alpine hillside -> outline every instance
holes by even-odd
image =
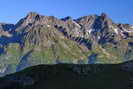
[[[35,12],[30,12],[27,16],[23,18],[15,24],[12,24],[0,23],[0,76],[18,71],[19,71],[30,66],[38,65],[43,64],[69,63],[76,64],[115,64],[122,63],[126,61],[133,60],[133,26],[126,24],[116,23],[109,18],[105,13],[103,13],[99,16],[100,15],[96,15],[84,16],[77,19],[73,19],[69,16],[61,19],[59,19],[53,16],[44,16],[39,14]]]

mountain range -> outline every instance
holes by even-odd
[[[73,19],[73,18],[69,16],[61,19],[59,19],[53,16],[47,16],[41,15],[35,12],[30,12],[27,16],[18,21],[16,24],[12,24],[0,23],[0,76],[19,71],[31,66],[43,64],[58,64],[62,63],[79,64],[117,64],[132,60],[133,60],[133,26],[128,24],[126,24],[116,23],[109,18],[109,16],[104,13],[100,15],[94,15],[84,16],[77,19]]]

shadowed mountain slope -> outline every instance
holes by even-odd
[[[80,65],[66,64],[48,65],[40,65],[28,68],[22,71],[18,72],[17,73],[8,75],[2,78],[0,78],[0,89],[54,89],[52,88],[57,89],[132,89],[133,87],[133,70],[128,70],[131,68],[133,68],[133,67],[129,66],[126,65],[128,64],[133,65],[133,63],[131,62],[126,62],[128,63],[118,64],[94,64]]]

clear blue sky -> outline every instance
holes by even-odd
[[[72,16],[73,18],[77,18],[81,16],[93,14],[99,14],[102,12],[104,12],[108,14],[115,22],[119,22],[133,24],[133,0],[0,0],[0,22],[15,23],[20,19],[25,16],[28,12],[33,11],[37,12],[44,15],[52,15],[60,18],[63,17],[68,16]]]

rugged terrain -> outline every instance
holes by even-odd
[[[1,23],[0,26],[0,76],[22,70],[23,69],[30,66],[42,64],[70,63],[77,64],[94,64],[98,63],[103,64],[113,64],[122,63],[126,61],[133,60],[133,26],[132,26],[128,24],[121,24],[116,23],[109,18],[105,13],[103,13],[99,16],[100,15],[96,15],[84,16],[77,19],[73,19],[70,17],[59,19],[53,16],[44,16],[34,12],[30,12],[27,16],[23,18],[15,24],[9,24]]]

